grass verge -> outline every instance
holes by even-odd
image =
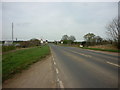
[[[2,80],[4,81],[9,78],[13,76],[15,74],[21,71],[22,70],[27,68],[32,64],[38,61],[50,54],[50,50],[48,45],[44,45],[46,46],[39,47],[29,48],[30,49],[17,50],[17,51],[4,54],[3,53],[2,62]]]
[[[108,49],[96,48],[84,47],[79,47],[79,45],[70,45],[58,44],[61,46],[72,47],[76,47],[84,49],[96,50],[101,51],[102,51],[115,52],[120,53],[120,50],[112,49]]]
[[[103,51],[114,52],[120,52],[120,50],[107,49],[95,48],[82,47],[82,49],[86,49],[95,50]]]
[[[74,45],[62,44],[56,44],[60,46],[71,47],[79,47],[79,45]]]

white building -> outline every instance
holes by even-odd
[[[42,44],[45,42],[41,39],[40,42]]]

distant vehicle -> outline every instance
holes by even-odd
[[[20,46],[20,44],[15,44],[16,47]]]
[[[63,44],[63,41],[61,41],[61,44]]]
[[[83,47],[83,45],[80,45],[80,47]]]

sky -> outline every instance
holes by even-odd
[[[112,20],[114,18],[118,16],[118,3],[116,2],[3,2],[2,5],[2,39],[5,40],[11,40],[12,36],[11,33],[12,29],[11,27],[12,25],[12,21],[14,24],[14,41],[17,37],[18,40],[28,40],[34,38],[48,40],[52,41],[53,40],[61,40],[62,36],[67,34],[68,36],[72,35],[75,36],[77,41],[82,41],[84,40],[83,36],[88,33],[93,33],[104,38],[107,38],[106,31],[106,25],[110,23]],[[1,8],[0,10],[1,12]]]

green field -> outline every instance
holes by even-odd
[[[15,52],[11,52],[4,54],[3,53],[2,60],[2,72],[3,76],[2,77],[3,81],[11,77],[12,76],[16,73],[21,71],[21,70],[25,69],[31,65],[32,64],[38,61],[50,54],[50,50],[48,45],[47,45],[40,47],[36,47],[27,49],[17,50]]]

